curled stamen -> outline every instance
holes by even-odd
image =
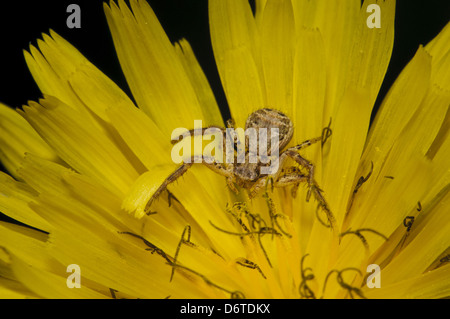
[[[275,206],[267,191],[267,187],[268,183],[266,185],[266,190],[263,195],[264,199],[265,198],[267,206],[268,206],[269,214],[271,225],[272,228],[274,228],[274,217]],[[273,190],[273,178],[272,180],[272,192]],[[272,238],[273,240],[273,236],[272,234]]]
[[[291,235],[282,229],[282,228],[278,222],[278,218],[285,218],[285,216],[280,214],[276,213],[275,205],[266,190],[266,191],[263,195],[266,201],[267,207],[268,205],[269,215],[270,219],[272,228],[275,229],[275,225],[279,230],[279,231],[285,235],[290,238],[293,236]]]
[[[372,160],[371,162],[371,168],[369,172],[365,177],[363,176],[362,176],[359,178],[351,196],[347,211],[347,215],[350,210],[353,204],[354,199],[360,187],[366,182],[367,182],[371,175],[372,175],[374,166]]]
[[[239,291],[235,291],[231,293],[231,299],[245,299],[245,295],[241,292]]]
[[[420,212],[422,209],[422,205],[420,201],[418,201],[417,211]]]
[[[344,282],[343,278],[342,277],[342,273],[345,271],[353,270],[358,272],[360,276],[362,276],[361,272],[359,269],[351,267],[343,269],[338,273],[337,280],[338,282],[341,287],[348,290],[348,294],[349,293],[351,298],[354,299],[354,297],[352,293],[355,292],[360,298],[365,299],[367,298],[363,295],[363,294],[360,288],[354,287]]]
[[[269,185],[270,183],[270,187],[272,194],[274,190],[274,180],[272,176],[269,176],[267,179],[265,187],[266,187],[265,192],[267,193]]]
[[[319,204],[316,209],[316,217],[319,222],[324,226],[328,228],[331,228],[332,227],[331,223],[327,223],[323,221],[319,215],[320,204]]]
[[[324,295],[324,294],[328,281],[329,278],[331,274],[335,273],[334,272],[338,273],[339,271],[335,269],[331,269],[333,270],[330,270],[325,279],[324,284],[322,288],[322,299]]]
[[[229,231],[221,228],[215,225],[210,221],[210,223],[213,227],[222,232],[232,235],[240,236],[241,237],[250,235],[254,235],[273,234],[279,236],[281,236],[281,233],[278,232],[274,229],[270,227],[261,227],[259,230],[255,231],[243,232],[241,233]]]
[[[151,252],[151,254],[155,253],[160,256],[164,258],[168,263],[172,263],[173,259],[173,258],[168,255],[161,249],[147,240],[143,237],[141,236],[127,231],[123,232],[118,231],[119,234],[125,234],[141,239],[144,243],[146,246],[150,247],[145,249]]]
[[[250,232],[249,228],[246,225],[242,220],[241,216],[240,216],[242,213],[241,208],[242,210],[242,206],[237,206],[238,203],[237,202],[234,204],[231,210],[227,202],[226,209],[226,211],[236,219],[236,220],[244,230],[244,231],[249,232]],[[234,211],[235,207],[238,207],[239,214]],[[247,214],[247,210],[245,206],[244,211],[245,209],[245,214]],[[245,205],[245,203],[242,203],[242,205]]]
[[[171,207],[172,203],[172,200],[173,198],[176,202],[180,203],[180,202],[171,192],[167,190],[168,196],[168,207]]]
[[[285,218],[285,216],[276,213],[274,204],[268,193],[269,182],[273,187],[273,179],[268,179],[265,192],[263,194],[267,204],[269,212],[270,223],[270,227],[268,227],[266,221],[262,218],[260,214],[254,214],[249,211],[245,203],[241,202],[235,202],[231,209],[229,204],[226,205],[226,211],[236,219],[244,231],[245,232],[236,232],[223,229],[215,225],[210,221],[211,225],[218,230],[225,233],[241,237],[241,239],[245,236],[256,235],[259,244],[262,251],[263,252],[270,267],[272,267],[270,260],[261,240],[262,235],[267,234],[272,234],[272,240],[275,235],[279,236],[284,235],[291,237],[293,236],[281,228],[278,218]],[[243,216],[247,219],[247,224],[242,220]]]
[[[255,230],[259,229],[261,224],[266,225],[265,221],[262,218],[259,214],[252,214],[249,210],[246,204],[246,203],[241,202],[237,202],[233,204],[232,208],[238,211],[238,213],[235,212],[229,208],[227,203],[227,210],[238,222],[241,226],[246,232],[250,232],[251,230]],[[249,225],[250,229],[248,228],[244,222],[243,223],[242,217],[246,217]]]
[[[302,280],[299,286],[299,292],[301,297],[303,298],[310,299],[314,299],[316,298],[314,293],[311,289],[307,284],[307,281],[313,280],[315,277],[313,273],[306,275],[307,270],[312,272],[312,269],[309,267],[305,269],[304,266],[304,261],[307,256],[310,254],[306,254],[302,257],[301,262],[301,274]]]
[[[368,228],[363,228],[353,231],[350,229],[338,235],[341,237],[341,238],[345,236],[345,235],[352,234],[356,235],[362,242],[365,248],[368,250],[369,248],[366,238],[360,233],[363,232],[371,232],[381,237],[385,240],[388,240],[388,238],[384,235],[375,230]]]
[[[404,220],[403,221],[403,225],[407,228],[407,232],[409,232],[410,231],[415,219],[415,217],[413,216],[406,216]]]
[[[251,268],[249,269],[254,269],[258,270],[261,275],[262,275],[264,279],[268,279],[266,277],[260,268],[257,264],[245,258],[238,258],[240,259],[236,260],[236,263],[244,267]]]
[[[272,267],[270,260],[261,240],[262,235],[267,234],[271,234],[279,236],[281,236],[281,233],[277,232],[274,228],[270,227],[267,227],[265,222],[262,218],[258,219],[258,227],[252,227],[252,229],[257,229],[254,231],[250,231],[241,233],[225,230],[215,225],[210,221],[211,225],[218,230],[231,235],[235,235],[241,237],[251,235],[257,235],[257,239],[261,249],[266,258],[267,261],[270,267]],[[263,225],[265,226],[260,226]]]
[[[355,194],[362,185],[366,182],[367,182],[371,175],[372,175],[374,166],[372,160],[371,163],[371,168],[369,172],[366,177],[361,176],[358,181],[353,192]]]
[[[330,120],[328,125],[322,131],[322,137],[321,146],[323,146],[326,142],[328,138],[332,135],[332,131],[330,127],[331,127],[332,118],[330,116]]]
[[[415,216],[406,216],[403,221],[403,226],[406,227],[406,233],[402,238],[399,243],[398,247],[399,247],[400,250],[404,245],[410,233],[412,227],[415,221]],[[416,210],[420,213],[422,210],[422,206],[420,201],[418,201]]]
[[[281,218],[286,219],[286,216],[280,214],[276,214],[272,217],[274,217],[274,222],[277,227],[281,233],[289,238],[293,238],[291,237],[293,236],[284,230],[282,228],[279,224],[278,222],[278,218]]]
[[[336,278],[338,283],[342,288],[347,290],[351,298],[354,299],[353,293],[356,293],[360,298],[365,299],[367,298],[363,295],[363,294],[360,288],[355,287],[348,284],[343,280],[342,273],[346,272],[347,271],[354,271],[358,272],[358,273],[361,277],[362,275],[361,271],[357,268],[352,267],[348,267],[341,270],[333,269],[328,273],[325,279],[324,284],[322,291],[322,295],[324,295],[328,280],[331,274],[336,273],[337,273],[337,277]]]
[[[316,199],[318,203],[318,207],[322,208],[327,217],[328,222],[329,224],[328,225],[318,218],[320,222],[328,228],[332,229],[330,230],[335,230],[336,228],[336,220],[322,194],[322,190],[315,186],[312,189],[314,193]],[[317,210],[316,212],[316,216],[318,216]]]
[[[190,242],[191,232],[191,226],[189,225],[187,225],[184,229],[180,240],[177,246],[177,248],[174,257],[173,264],[174,266],[177,262],[177,260],[182,243],[183,244],[194,245],[192,244],[194,243]],[[175,270],[175,269],[173,266],[172,269],[170,279],[169,281],[171,282],[173,278]]]
[[[200,273],[194,270],[179,264],[172,264],[173,267],[181,269],[191,273],[199,277],[207,284],[218,289],[226,292],[230,294],[230,298],[235,299],[244,299],[245,297],[243,293],[239,291],[232,291],[221,286],[213,282],[207,278],[207,277]],[[237,298],[237,296],[241,297],[242,298]]]
[[[236,202],[233,204],[233,208],[240,209],[238,210],[242,209],[246,210],[247,208],[247,204],[244,202]]]

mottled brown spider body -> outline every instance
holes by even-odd
[[[256,111],[250,114],[246,121],[245,130],[252,129],[257,130],[261,128],[266,128],[269,133],[274,128],[278,129],[278,149],[281,150],[287,145],[292,138],[293,134],[293,125],[290,119],[283,113],[269,108],[265,108]],[[249,155],[250,151],[248,137],[246,135],[245,146],[246,157],[244,163],[238,163],[236,160],[233,168],[234,182],[240,187],[247,188],[251,188],[256,181],[267,174],[261,173],[260,167],[265,165],[259,159],[256,163],[252,163],[249,159]],[[272,155],[272,150],[271,139],[269,137],[266,142],[267,155]],[[234,126],[234,123],[229,123],[229,126]],[[259,139],[257,145],[261,145]]]
[[[253,129],[258,130],[265,127],[269,131],[273,128],[278,129],[278,135],[276,141],[277,145],[271,145],[271,138],[267,138],[264,145],[258,140],[258,149],[266,147],[267,155],[271,156],[275,148],[279,151],[277,171],[267,174],[261,173],[261,167],[272,164],[261,161],[259,155],[254,154],[255,150],[250,147],[248,135],[245,136],[245,161],[240,163],[236,159],[236,152],[233,163],[219,163],[202,155],[201,163],[217,173],[224,176],[230,189],[237,193],[239,192],[237,186],[248,190],[250,199],[257,195],[270,179],[274,187],[294,186],[292,194],[295,195],[295,190],[302,181],[308,184],[307,202],[313,193],[321,208],[322,207],[325,211],[332,226],[333,222],[332,215],[319,187],[314,179],[314,165],[298,153],[302,149],[314,143],[325,140],[323,136],[307,140],[295,146],[284,149],[292,139],[294,130],[292,122],[287,115],[279,111],[268,108],[264,108],[251,113],[246,120],[245,129]],[[146,207],[146,212],[150,211],[151,204],[167,186],[183,174],[198,160],[198,156],[192,158],[189,163],[184,163],[164,181],[151,198]],[[291,158],[308,172],[304,173],[299,169],[281,170],[287,158]],[[191,130],[187,135],[201,131],[202,135],[209,128],[217,129],[225,137],[227,132],[226,128],[211,126],[206,128]],[[248,161],[251,155],[257,155],[257,162]],[[234,128],[234,123],[231,119],[228,123],[228,128]],[[329,134],[331,129],[327,128]]]

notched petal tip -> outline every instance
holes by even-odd
[[[122,209],[131,214],[134,214],[135,217],[139,219],[147,214],[147,205],[163,182],[174,170],[174,165],[166,165],[164,166],[158,166],[151,170],[146,172],[139,176],[131,187],[128,193],[125,197],[122,203]]]

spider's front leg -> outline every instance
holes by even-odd
[[[167,186],[183,175],[194,163],[194,161],[191,161],[191,163],[184,163],[179,167],[167,178],[164,181],[155,192],[147,203],[145,207],[144,212],[148,214],[150,212],[150,208],[154,200],[159,197],[162,192],[167,189]]]
[[[273,179],[273,187],[284,187],[292,185],[297,186],[302,182],[308,182],[309,180],[308,176],[298,173],[293,173],[278,177],[277,174],[270,176],[266,176],[260,179],[250,188],[249,193],[249,198],[255,197],[263,187],[266,187],[270,177]],[[296,188],[292,188],[292,196],[295,197],[296,192]]]
[[[307,194],[306,200],[308,203],[312,192],[314,188],[320,189],[314,179],[314,170],[315,168],[313,164],[309,161],[293,150],[292,149],[288,149],[282,154],[284,154],[288,157],[292,158],[294,160],[300,165],[308,170],[308,184],[309,186]]]
[[[308,202],[312,192],[315,198],[318,202],[325,212],[332,228],[334,228],[335,224],[335,219],[323,195],[322,191],[318,185],[314,178],[314,165],[292,149],[296,149],[294,147],[286,150],[280,157],[280,164],[288,157],[289,157],[308,170],[308,175],[297,174],[298,181],[307,181],[309,186],[307,197]],[[292,175],[290,178],[290,183],[296,178]],[[284,182],[287,183],[289,179]]]
[[[298,187],[300,183],[307,182],[309,181],[309,177],[298,172],[294,172],[294,173],[287,174],[282,176],[275,182],[274,186],[277,187],[285,187],[289,186],[294,185],[294,186],[291,191],[292,198],[296,198],[297,192]]]
[[[314,180],[314,165],[309,161],[301,156],[297,152],[311,145],[320,141],[323,142],[323,136],[322,136],[307,140],[295,146],[289,148],[284,152],[283,152],[282,156],[285,155],[291,158],[296,161],[300,165],[308,170],[309,180],[309,187],[306,200],[308,202],[310,198],[313,188],[316,187],[320,190]],[[280,163],[282,162],[280,159]]]
[[[175,170],[172,174],[168,176],[155,192],[147,203],[145,207],[144,212],[146,213],[150,212],[150,208],[155,199],[159,197],[162,192],[167,189],[168,185],[172,183],[184,174],[194,163],[198,163],[200,158],[202,160],[201,164],[205,165],[210,169],[219,174],[227,177],[227,183],[230,178],[232,178],[232,171],[227,165],[220,163],[215,162],[213,158],[206,157],[201,155],[199,156],[192,156],[189,163],[184,163]],[[237,191],[233,184],[234,189],[229,185],[231,189]]]

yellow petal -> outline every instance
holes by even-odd
[[[295,40],[295,25],[292,7],[290,0],[277,0],[273,1],[269,0],[264,9],[263,16],[260,27],[261,33],[262,66],[264,74],[264,78],[267,105],[272,108],[279,109],[291,117],[293,89],[293,67]]]
[[[0,144],[1,148],[0,155],[0,160],[11,175],[17,177],[16,171],[20,164],[26,152],[31,153],[44,158],[55,161],[59,161],[58,157],[42,139],[31,126],[19,113],[3,104],[0,103]]]
[[[55,264],[52,260],[51,256],[46,252],[46,240],[48,240],[48,234],[30,228],[1,221],[0,224],[0,238],[1,246],[7,251],[7,255],[12,253],[16,256],[24,260],[26,263],[31,264],[38,268],[49,271],[55,270]]]
[[[323,189],[332,211],[337,219],[339,225],[342,223],[351,194],[357,168],[364,146],[366,134],[369,126],[371,111],[371,105],[367,97],[367,91],[360,92],[348,91],[344,98],[333,123],[330,151],[325,165],[323,183]]]
[[[106,110],[110,107],[117,104],[125,105],[131,109],[135,108],[134,104],[118,86],[102,73],[91,65],[84,65],[79,67],[76,73],[73,73],[69,79],[70,86],[81,101],[103,120],[107,121],[108,117],[106,114]]]
[[[209,0],[209,12],[211,39],[215,58],[232,116],[235,120],[238,127],[244,127],[245,121],[249,114],[255,110],[261,108],[266,105],[263,95],[262,74],[262,70],[259,66],[260,56],[257,49],[258,37],[255,22],[248,2],[243,0],[233,1]]]
[[[174,48],[149,5],[145,1],[130,1],[132,13],[123,0],[119,2],[118,7],[112,0],[109,7],[105,4],[104,9],[122,69],[132,93],[139,107],[156,123],[161,127],[165,135],[170,136],[170,132],[177,127],[192,127],[194,119],[204,119],[195,91],[192,86],[181,61]]]
[[[324,42],[327,70],[327,98],[324,117],[329,118],[334,108],[338,106],[347,86],[357,89],[368,89],[370,104],[374,102],[388,65],[393,46],[395,1],[386,1],[377,3],[382,13],[382,28],[367,28],[366,20],[369,15],[366,11],[367,6],[376,2],[372,1],[366,1],[361,5],[361,1],[347,1],[343,3],[331,3],[327,1],[310,1],[300,0],[292,2],[296,21],[297,35],[303,27],[318,28],[322,35]]]
[[[259,78],[258,71],[249,51],[245,48],[239,48],[224,52],[220,62],[221,66],[221,70],[220,75],[230,109],[232,118],[234,119],[237,127],[244,128],[247,117],[253,112],[267,105],[263,96],[263,90]]]
[[[186,209],[194,218],[200,226],[208,235],[213,245],[214,250],[227,259],[239,255],[242,248],[241,243],[238,236],[233,236],[220,231],[213,227],[211,223],[223,229],[233,229],[233,223],[227,215],[225,210],[227,197],[229,191],[225,182],[224,177],[220,176],[201,165],[193,165],[189,172],[185,174],[180,182],[172,184],[170,189]],[[210,184],[207,179],[198,179],[199,174],[207,174],[216,180]],[[199,193],[204,196],[195,196]],[[221,183],[218,181],[222,179]]]
[[[446,249],[450,246],[450,234],[448,230],[450,223],[450,216],[448,213],[448,208],[450,204],[450,193],[447,194],[433,210],[434,211],[428,213],[423,222],[422,229],[408,245],[383,271],[383,280],[386,285],[399,281],[404,280],[416,274],[424,272],[437,257]]]
[[[418,203],[430,189],[432,180],[431,171],[432,173],[430,161],[417,152],[411,153],[406,161],[402,156],[401,149],[394,145],[393,150],[389,155],[379,175],[371,176],[367,182],[361,187],[368,187],[366,184],[373,178],[370,189],[365,193],[360,194],[359,190],[353,205],[350,216],[355,217],[351,222],[349,227],[353,229],[366,228],[370,228],[381,233],[386,237],[390,235],[409,213],[416,208]],[[370,242],[371,251],[375,249],[384,242],[382,238],[376,238]]]
[[[107,111],[108,117],[112,124],[126,144],[139,159],[148,169],[153,166],[172,162],[170,155],[171,145],[170,140],[171,136],[163,134],[159,126],[150,119],[142,110],[135,108],[131,109],[126,105],[118,103],[111,106]]]
[[[46,221],[29,208],[28,203],[34,200],[37,195],[36,191],[32,189],[29,185],[14,180],[9,176],[0,171],[0,211],[10,217],[27,225],[32,226],[45,231],[49,231],[50,227]]]
[[[68,274],[65,273],[66,267],[55,261],[47,249],[47,244],[43,241],[47,239],[47,235],[33,230],[10,224],[0,223],[1,234],[2,250],[7,257],[6,261],[7,265],[11,268],[14,278],[19,281],[32,292],[41,297],[54,298],[100,298],[103,296],[95,292],[85,286],[78,290],[68,288],[66,282]]]
[[[444,122],[446,114],[448,111],[450,103],[450,91],[445,91],[433,84],[426,93],[421,102],[418,108],[403,131],[397,138],[403,142],[399,144],[404,148],[403,154],[407,154],[415,150],[417,150],[426,155],[431,145],[438,133],[441,126]],[[407,159],[407,155],[405,155],[405,159]]]
[[[2,277],[0,280],[0,299],[28,299],[37,298],[38,296],[25,287],[23,284],[15,280],[10,279]]]
[[[450,265],[448,265],[439,268],[439,269],[415,276],[406,279],[397,283],[390,285],[384,285],[383,281],[383,277],[381,277],[381,288],[366,289],[365,296],[370,299],[436,299],[445,298],[450,295],[450,276],[448,275],[450,270]]]
[[[292,118],[294,125],[294,135],[291,144],[296,145],[306,140],[321,136],[322,130],[328,123],[329,119],[323,119],[323,110],[325,102],[326,74],[326,68],[325,53],[321,36],[319,30],[302,28],[298,32],[297,36],[298,40],[296,44],[293,68],[293,99]],[[308,203],[304,200],[306,197],[306,191],[301,187],[300,192],[297,196],[297,200],[293,201],[293,211],[294,225],[298,227],[297,231],[302,234],[301,238],[303,242],[303,249],[306,248],[309,233],[315,220],[316,203],[313,199]],[[322,150],[319,143],[307,148],[302,151],[302,156],[315,164],[315,178],[321,188],[322,186],[323,169],[322,162]]]
[[[448,44],[450,41],[450,23],[447,23],[446,25],[436,37],[426,45],[426,49],[430,54],[430,55],[434,57],[436,61],[438,61],[442,59],[447,55],[448,55],[449,49]]]
[[[259,29],[261,22],[263,13],[267,0],[255,0],[255,12],[254,14],[256,23]]]
[[[196,93],[200,105],[206,122],[205,125],[216,125],[223,126],[224,123],[218,106],[215,99],[214,94],[202,69],[196,58],[194,53],[188,41],[182,38],[175,46],[176,52],[180,59]]]
[[[293,119],[295,124],[294,133],[296,143],[300,143],[313,137],[322,135],[323,121],[327,126],[329,119],[323,119],[323,109],[325,101],[326,72],[325,65],[325,53],[322,38],[318,29],[300,29],[298,35],[299,40],[295,51],[295,55],[293,85],[294,90],[293,103]]]
[[[110,294],[109,287],[134,298],[164,298],[170,295],[176,298],[185,298],[190,293],[198,297],[204,297],[208,290],[204,289],[201,284],[194,286],[192,291],[188,292],[184,288],[192,278],[181,276],[175,276],[175,281],[169,282],[171,269],[166,260],[160,255],[147,250],[148,246],[141,240],[127,234],[115,232],[104,232],[101,226],[89,229],[83,224],[74,223],[71,227],[59,227],[52,235],[53,240],[50,250],[53,255],[62,265],[76,264],[80,266],[83,286],[83,277],[89,288],[90,281],[103,288],[103,294]],[[173,255],[173,251],[164,253],[168,255]],[[51,208],[53,214],[59,211]],[[99,265],[102,265],[102,271],[99,271]]]
[[[100,84],[109,81],[104,74],[94,66],[75,48],[69,43],[53,31],[49,30],[51,35],[43,34],[43,40],[37,40],[39,50],[30,45],[30,53],[25,51],[24,53],[27,64],[32,74],[42,93],[54,96],[72,108],[76,109],[79,113],[83,114],[85,121],[90,121],[97,125],[96,120],[85,106],[88,106],[95,113],[101,117],[103,116],[105,104],[84,104],[71,86],[70,79],[78,73],[88,71],[89,75],[97,79]],[[108,90],[113,85],[108,85]]]
[[[121,211],[120,207],[122,199],[93,179],[76,173],[69,169],[53,163],[29,155],[25,160],[23,167],[20,172],[24,178],[40,195],[29,205],[41,205],[45,201],[45,205],[60,206],[73,213],[59,214],[50,214],[44,209],[40,215],[51,227],[50,231],[52,234],[56,227],[65,221],[73,214],[73,218],[79,223],[83,222],[94,228],[100,224],[109,231],[113,232],[120,228],[129,228],[133,230],[140,229],[135,219],[130,217]],[[60,227],[70,227],[69,223]]]
[[[105,296],[84,286],[85,287],[69,289],[67,285],[67,277],[55,274],[54,272],[50,272],[36,267],[37,266],[28,264],[11,254],[11,267],[17,279],[27,287],[31,291],[44,298],[57,299],[73,298],[77,299],[84,298],[92,298],[96,299],[101,298],[105,298]],[[61,271],[65,268],[61,267]]]
[[[86,121],[80,114],[60,101],[52,97],[47,97],[39,102],[43,105],[31,102],[29,107],[24,107],[24,115],[49,145],[53,147],[61,158],[74,169],[81,173],[99,180],[112,189],[125,193],[137,176],[136,170],[130,163],[122,152],[113,142],[108,135],[101,131],[95,126]]]
[[[176,165],[171,165],[156,167],[142,174],[135,182],[123,202],[122,207],[124,210],[130,213],[134,213],[136,218],[142,218],[146,213],[145,209],[147,204],[156,191],[169,175],[175,171]]]
[[[414,58],[406,67],[399,76],[390,90],[382,104],[372,125],[358,171],[357,176],[366,176],[369,171],[371,166],[371,161],[374,164],[373,175],[377,176],[383,160],[398,136],[415,112],[419,106],[421,101],[428,89],[431,69],[431,57],[425,52],[423,48],[419,48]],[[375,179],[369,179],[360,192],[364,192],[373,181]]]
[[[82,110],[82,108],[79,100],[74,93],[69,87],[69,83],[61,78],[55,71],[47,60],[37,48],[33,46],[30,46],[30,52],[24,51],[24,54],[27,65],[36,83],[43,94],[51,94],[72,107]],[[37,42],[42,46],[47,45],[41,39]]]
[[[395,7],[395,1],[387,1],[365,0],[361,7],[358,16],[357,27],[354,37],[351,41],[358,44],[351,47],[349,62],[348,86],[367,89],[370,103],[372,105],[374,104],[389,64],[394,43],[394,29]],[[367,25],[367,20],[370,15],[367,11],[367,7],[373,4],[378,5],[381,13],[381,28],[369,28]]]
[[[447,134],[447,138],[443,142],[439,149],[435,155],[432,160],[433,165],[433,169],[432,173],[433,179],[429,190],[427,196],[422,200],[426,203],[433,200],[440,191],[445,189],[450,183],[450,170],[449,163],[448,159],[450,158],[450,139]]]
[[[294,134],[292,143],[296,145],[306,140],[320,136],[324,127],[328,124],[330,119],[323,119],[323,112],[325,101],[326,78],[325,57],[325,53],[320,32],[316,29],[304,29],[299,29],[297,35],[298,39],[296,48],[295,49],[293,83],[293,99],[292,118],[294,125]],[[303,150],[303,156],[315,164],[315,179],[322,187],[322,150],[319,143]],[[293,205],[301,205],[296,210],[302,212],[303,218],[301,223],[302,227],[308,225],[307,220],[312,221],[315,209],[314,205],[310,205],[303,200],[296,200]],[[304,199],[306,195],[303,194],[298,197]],[[307,227],[301,231],[306,232]],[[302,236],[302,238],[307,238],[307,236]]]
[[[120,233],[124,231],[139,233],[143,227],[144,223],[125,214],[120,209],[121,200],[102,186],[91,182],[87,179],[67,169],[49,163],[44,167],[42,162],[35,161],[34,166],[24,167],[24,172],[33,180],[40,192],[38,200],[30,205],[32,209],[48,221],[52,226],[49,252],[61,265],[77,264],[81,267],[82,275],[82,285],[97,290],[106,295],[110,295],[108,288],[112,288],[135,297],[164,297],[168,295],[181,296],[187,291],[180,290],[180,285],[185,285],[184,281],[189,279],[180,276],[176,283],[168,284],[171,269],[163,258],[157,254],[153,255],[144,248],[150,248],[141,241],[134,244],[129,235]],[[36,293],[46,296],[51,290],[51,286],[43,285],[39,291],[33,288]],[[98,271],[98,264],[103,264],[104,273]],[[201,289],[193,293],[202,296]],[[58,285],[62,283],[53,282],[49,285]],[[20,277],[24,280],[29,280],[25,277]],[[54,290],[59,293],[57,286]],[[154,281],[153,276],[158,279]],[[47,179],[41,176],[45,175]]]
[[[340,101],[344,95],[349,77],[351,62],[351,51],[354,46],[354,37],[360,25],[359,20],[359,16],[361,5],[360,0],[352,0],[339,3],[321,0],[317,2],[316,11],[307,14],[314,14],[314,25],[311,27],[316,27],[320,30],[323,39],[327,64],[327,97],[324,115],[326,119],[334,114],[334,109],[339,106]]]

